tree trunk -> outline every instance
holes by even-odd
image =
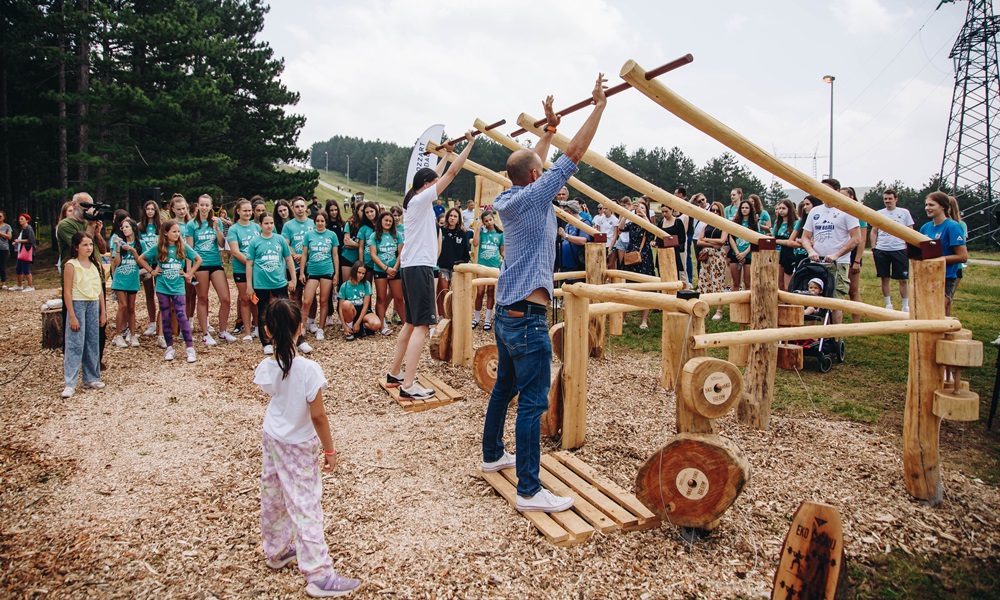
[[[85,24],[78,34],[78,55],[79,65],[77,90],[80,96],[78,107],[79,122],[78,127],[78,149],[81,156],[85,155],[89,149],[89,131],[88,127],[89,107],[86,96],[89,91],[89,83],[90,67],[89,63],[90,35],[88,28]],[[86,160],[81,160],[78,164],[78,177],[80,185],[85,185],[89,179],[88,166]],[[80,12],[85,23],[89,18],[89,0],[80,0]]]

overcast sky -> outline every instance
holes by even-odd
[[[660,78],[665,85],[763,147],[781,154],[819,155],[817,175],[828,173],[830,87],[822,76],[834,74],[834,175],[846,185],[864,186],[897,179],[918,188],[940,169],[954,80],[949,52],[966,16],[964,1],[934,10],[940,0],[786,0],[678,2],[579,0],[510,0],[498,2],[435,2],[424,0],[273,0],[262,37],[286,63],[282,81],[302,98],[292,111],[308,117],[298,144],[303,147],[339,134],[411,145],[427,126],[442,122],[452,137],[469,128],[477,117],[489,122],[507,118],[506,134],[514,130],[519,112],[542,116],[540,100],[553,93],[557,109],[587,98],[597,72],[606,72],[611,86],[620,83],[620,67],[630,58],[649,70],[691,52],[695,62]],[[611,98],[592,148],[604,154],[611,146],[680,148],[700,166],[725,148],[684,123],[636,91],[629,90]],[[564,120],[560,130],[571,136],[583,121],[583,111]],[[811,176],[812,158],[786,160]],[[772,176],[754,169],[767,185]]]

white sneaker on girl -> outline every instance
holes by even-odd
[[[134,347],[140,347],[140,338],[138,334],[136,334],[131,337],[131,346]]]
[[[194,363],[196,360],[196,353],[194,347],[188,347],[186,349],[187,363]]]
[[[128,343],[123,339],[121,335],[115,335],[113,339],[113,343],[116,347],[123,348],[128,347]]]
[[[228,331],[223,331],[219,334],[219,338],[227,342],[236,342],[237,338]]]
[[[175,356],[175,352],[173,346],[168,346],[166,350],[164,360],[166,361],[170,361],[174,360]]]
[[[156,331],[157,327],[155,323],[150,323],[149,325],[143,334],[143,335],[148,336],[152,336],[156,334]]]
[[[213,346],[218,345],[216,341],[211,335],[211,333],[206,333],[203,337],[203,341],[206,346]]]

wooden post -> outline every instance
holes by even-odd
[[[691,407],[681,400],[684,396],[681,378],[678,377],[674,386],[676,406],[676,425],[678,433],[716,433],[717,431],[714,420],[705,417],[699,414]],[[690,342],[692,336],[705,334],[705,319],[692,314],[691,319],[690,332],[686,337],[684,344],[688,344],[688,350],[686,354],[686,360],[697,357],[703,357],[707,355],[707,351],[703,349],[694,349]],[[671,320],[671,328],[679,326],[678,321]],[[685,322],[685,332],[688,324]],[[686,321],[687,315],[683,315]]]
[[[473,363],[472,329],[471,325],[475,290],[472,285],[473,273],[454,270],[452,277],[452,361],[453,365],[471,367]]]
[[[564,357],[563,376],[563,421],[561,447],[565,449],[575,449],[581,447],[584,443],[586,428],[587,398],[587,366],[589,351],[588,344],[589,302],[587,298],[570,293],[564,295],[565,309],[565,326],[563,334]]]
[[[688,320],[686,314],[663,311],[662,316],[661,343],[661,385],[668,390],[675,389],[675,380],[680,366],[679,362],[684,351],[685,336]],[[657,242],[657,256],[661,281],[667,282],[676,281],[678,277],[674,255],[674,246],[668,246],[669,241],[665,237]]]
[[[609,325],[608,334],[615,336],[621,336],[623,333],[623,329],[624,313],[612,313],[609,317]],[[613,284],[620,284],[625,282],[624,279],[616,277],[611,277],[609,282]]]
[[[777,364],[777,342],[750,344],[744,380],[745,392],[737,410],[740,421],[761,430],[768,430],[774,391],[774,383]],[[753,253],[751,268],[751,329],[770,329],[778,326],[778,286],[779,266],[778,253],[772,240],[761,240],[760,250]]]
[[[944,367],[936,361],[936,344],[945,336],[940,333],[917,333],[910,335],[909,374],[903,426],[903,458],[906,490],[913,496],[935,505],[942,500],[943,494],[939,458],[939,432],[941,419],[933,413],[935,390],[941,388],[944,375]],[[945,263],[943,258],[910,261],[911,319],[945,319],[944,273]]]
[[[606,262],[606,245],[604,241],[598,242],[589,242],[585,244],[586,266],[586,282],[595,285],[601,285],[605,283]],[[595,343],[593,350],[595,358],[603,358],[604,354],[605,336],[607,321],[607,316],[599,316],[591,318],[590,327]]]

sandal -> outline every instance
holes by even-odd
[[[483,329],[484,331],[488,331],[492,329],[492,324],[491,322],[487,322],[483,325]]]

